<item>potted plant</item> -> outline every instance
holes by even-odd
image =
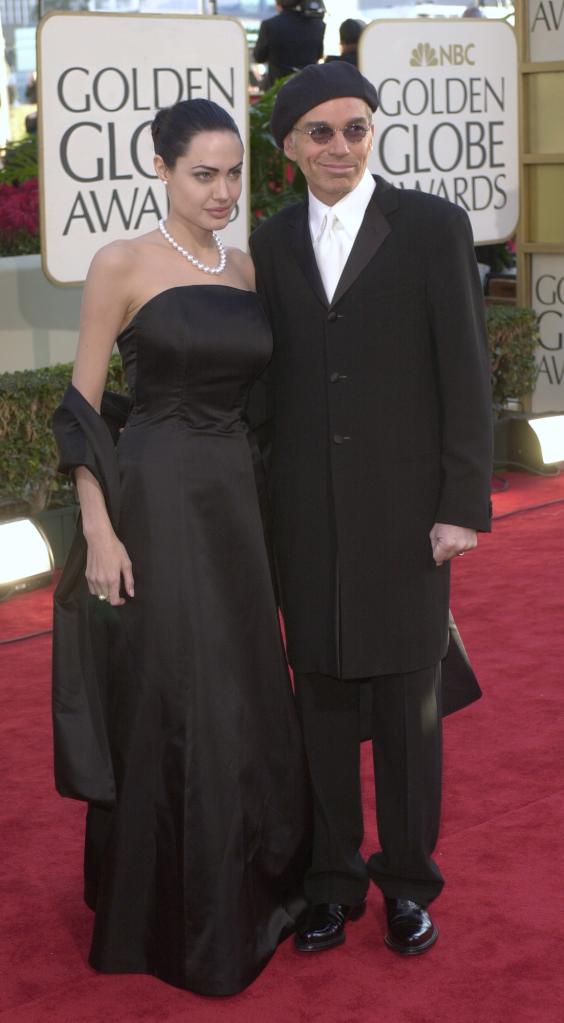
[[[533,392],[538,372],[535,353],[540,334],[537,315],[534,310],[505,304],[495,305],[486,307],[486,316],[489,340],[494,418],[494,461],[496,465],[506,464],[508,457],[508,442],[511,414],[523,409],[523,401]]]
[[[490,351],[493,407],[496,415],[501,416],[507,413],[509,402],[520,402],[533,391],[537,375],[535,351],[540,336],[537,315],[533,309],[503,304],[492,304],[485,309]]]

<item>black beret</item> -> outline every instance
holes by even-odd
[[[271,118],[271,131],[278,146],[282,149],[284,139],[302,115],[320,104],[336,98],[347,97],[356,97],[364,100],[373,112],[378,107],[378,97],[375,87],[358,70],[354,65],[344,61],[335,60],[328,63],[308,65],[285,83],[278,92]]]

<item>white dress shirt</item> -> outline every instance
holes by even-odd
[[[359,183],[354,189],[332,206],[328,206],[315,197],[309,189],[309,228],[318,266],[329,301],[333,298],[339,278],[345,265],[365,215],[366,209],[376,186],[371,173],[366,169]],[[334,216],[338,218],[338,235],[334,234],[334,240],[328,236],[328,230],[332,230]]]

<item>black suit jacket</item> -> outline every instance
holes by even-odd
[[[251,248],[257,271],[257,287],[274,332],[274,349],[268,402],[274,419],[272,482],[274,530],[290,662],[296,670],[354,678],[415,670],[436,662],[445,655],[448,642],[449,566],[435,567],[428,533],[436,521],[485,530],[490,529],[489,490],[491,457],[490,368],[482,296],[469,221],[463,210],[435,196],[394,188],[378,177],[377,186],[331,304],[327,302],[313,253],[305,202],[279,212],[252,235]]]

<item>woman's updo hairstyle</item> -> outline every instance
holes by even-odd
[[[218,104],[210,100],[198,99],[181,101],[171,106],[158,111],[151,125],[151,130],[155,153],[160,156],[168,168],[173,169],[178,158],[185,154],[194,137],[202,132],[219,131],[232,131],[240,140],[240,133],[232,116]]]

